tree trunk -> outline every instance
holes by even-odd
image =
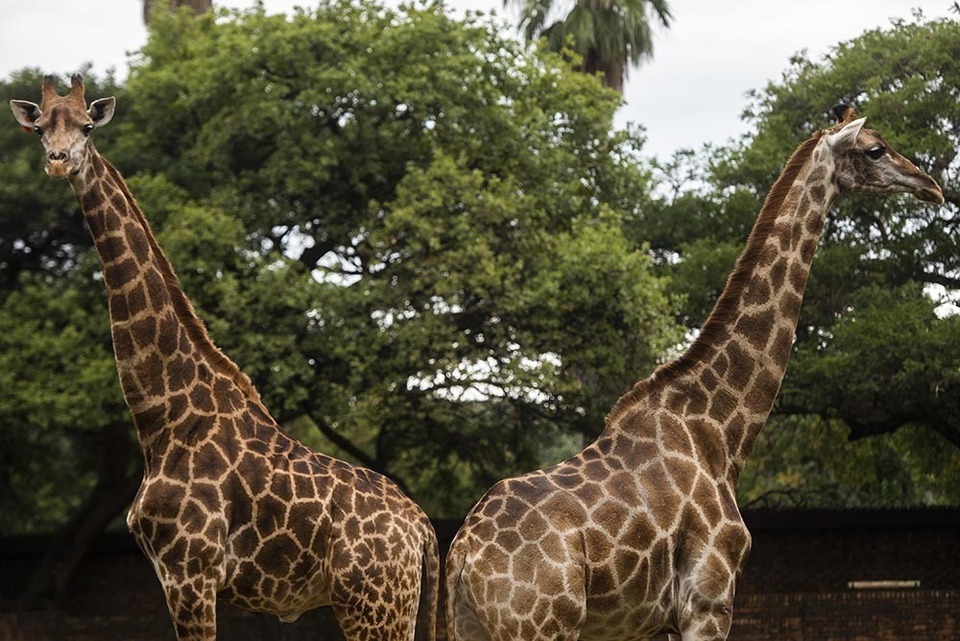
[[[52,605],[59,601],[84,555],[114,517],[118,515],[133,499],[142,480],[142,463],[131,465],[133,459],[140,460],[130,443],[128,423],[119,421],[108,426],[103,433],[102,454],[97,483],[86,500],[55,535],[34,573],[19,603],[21,610],[37,609]]]

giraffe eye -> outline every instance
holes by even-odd
[[[93,130],[94,129],[94,125],[92,123],[88,123],[83,126],[82,131],[85,136],[89,136]]]
[[[867,156],[873,160],[878,160],[885,154],[886,150],[885,146],[881,145],[876,145],[865,152]]]
[[[43,131],[41,127],[35,125],[34,129],[34,133],[35,133],[39,136],[43,136]]]

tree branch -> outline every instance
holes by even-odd
[[[325,242],[317,242],[315,239],[315,244],[311,247],[304,249],[301,253],[298,260],[309,270],[316,268],[317,262],[330,251],[336,247],[336,243],[329,239]]]
[[[361,464],[372,469],[377,469],[376,460],[365,452],[351,441],[335,430],[328,424],[324,421],[315,421],[316,426],[321,433],[336,446],[343,450]]]
[[[956,205],[960,206],[960,191],[948,188],[944,188],[943,193],[945,201],[950,203]]]

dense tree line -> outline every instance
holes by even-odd
[[[527,48],[474,18],[452,20],[437,6],[388,11],[372,3],[331,0],[288,17],[267,15],[260,9],[200,16],[160,15],[125,84],[87,74],[87,96],[118,96],[115,123],[97,134],[97,148],[123,171],[216,342],[248,372],[283,426],[310,445],[392,475],[434,516],[460,516],[493,480],[558,460],[598,432],[619,394],[663,359],[705,318],[746,237],[764,195],[794,147],[828,122],[827,110],[839,97],[852,102],[898,149],[912,156],[944,185],[949,204],[938,209],[899,199],[844,197],[835,206],[812,274],[794,354],[774,415],[742,480],[742,500],[830,505],[892,505],[959,501],[960,317],[954,313],[959,273],[956,187],[960,34],[953,21],[899,23],[843,44],[821,63],[798,55],[780,80],[754,93],[745,113],[754,133],[729,147],[687,151],[660,163],[642,160],[642,131],[609,128],[619,97],[592,76],[576,73],[580,60]],[[114,372],[103,288],[86,231],[70,189],[43,176],[37,142],[10,124],[0,136],[0,400],[0,532],[54,530],[70,516],[100,505],[101,520],[122,513],[123,498],[139,478],[139,457]],[[39,91],[41,71],[27,69],[0,83],[4,96],[30,99]]]

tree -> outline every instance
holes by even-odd
[[[607,129],[616,103],[594,78],[574,73],[560,57],[530,52],[484,25],[445,18],[438,6],[389,12],[374,4],[343,1],[286,16],[267,16],[261,8],[212,16],[159,15],[125,88],[87,78],[88,96],[116,93],[122,110],[97,147],[123,171],[214,340],[251,375],[272,411],[286,428],[315,447],[391,474],[436,516],[461,514],[494,479],[561,457],[565,440],[575,448],[581,433],[596,433],[614,400],[678,339],[662,280],[651,274],[649,256],[626,240],[621,224],[627,213],[650,203],[651,176],[635,160],[639,137]],[[83,503],[108,481],[137,475],[136,454],[124,409],[112,365],[104,297],[86,232],[68,190],[43,177],[35,140],[10,126],[0,160],[5,175],[24,177],[0,206],[0,253],[6,286],[0,294],[5,389],[11,390],[0,405],[6,480],[17,500],[0,504],[7,533],[41,530],[91,508]],[[97,467],[103,439],[120,432],[128,449],[98,476]],[[39,72],[23,72],[4,91],[29,98],[40,86]]]
[[[550,49],[559,52],[570,46],[581,58],[579,70],[588,74],[602,74],[604,86],[621,93],[630,65],[637,66],[653,56],[652,19],[667,28],[672,18],[667,0],[576,0],[574,5],[564,17],[553,21],[555,1],[551,0],[504,0],[505,5],[514,4],[520,8],[521,29],[528,40],[544,37]]]
[[[347,457],[398,477],[434,513],[461,514],[481,488],[512,470],[536,466],[548,433],[596,432],[619,393],[653,364],[662,347],[675,339],[660,281],[650,277],[646,255],[623,242],[620,222],[628,210],[643,205],[651,178],[632,158],[639,139],[607,130],[615,104],[594,79],[570,72],[557,56],[538,57],[480,24],[453,22],[435,6],[395,14],[368,3],[329,2],[287,18],[253,10],[220,22],[171,16],[157,26],[129,83],[137,101],[122,137],[132,149],[151,148],[148,171],[162,172],[194,200],[234,214],[242,221],[248,248],[301,277],[302,302],[250,319],[251,304],[223,310],[228,326],[258,340],[228,348],[252,374],[281,420],[315,427]],[[276,353],[265,352],[279,317],[294,342]],[[429,490],[441,479],[460,494],[438,499]],[[424,477],[420,491],[408,477]],[[276,299],[269,290],[262,305]]]
[[[155,9],[154,5],[161,3],[168,5],[170,9],[177,10],[183,7],[187,7],[195,13],[200,14],[212,11],[213,7],[212,0],[143,0],[143,23],[149,26],[151,23],[152,13]]]
[[[947,204],[937,208],[898,199],[847,195],[835,201],[808,284],[792,359],[768,430],[801,430],[813,435],[824,426],[834,436],[845,432],[853,439],[897,434],[863,446],[897,452],[905,473],[891,476],[914,486],[885,494],[900,501],[957,501],[957,493],[927,478],[914,467],[943,447],[928,436],[934,433],[960,448],[960,357],[952,347],[960,337],[960,315],[956,314],[960,276],[958,220],[957,155],[960,110],[954,96],[960,84],[960,68],[955,55],[960,26],[952,20],[924,21],[920,15],[914,22],[897,22],[889,29],[872,31],[836,47],[821,63],[796,55],[781,80],[753,93],[745,115],[755,132],[730,148],[704,150],[710,162],[701,162],[688,152],[661,167],[677,187],[664,201],[663,210],[646,209],[633,221],[632,234],[649,241],[663,273],[671,275],[671,292],[688,300],[680,318],[693,329],[708,313],[767,190],[795,145],[828,123],[828,108],[839,100],[851,103],[896,147],[913,158],[944,186]],[[836,490],[831,501],[861,504],[868,499],[849,488]],[[789,469],[795,460],[781,450],[778,464]],[[765,478],[749,491],[754,499],[764,493]],[[960,463],[960,451],[949,447],[953,462]],[[843,477],[836,468],[819,478]],[[773,448],[791,439],[767,439]],[[850,451],[847,445],[835,443],[837,451]],[[862,457],[847,457],[851,468]],[[783,487],[775,480],[767,487]]]

